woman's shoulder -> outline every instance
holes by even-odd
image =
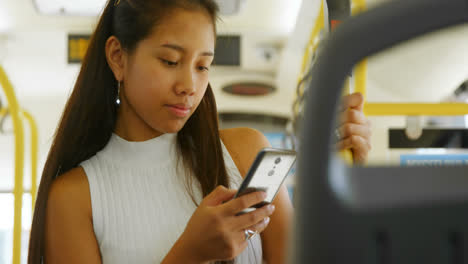
[[[48,206],[51,210],[52,208],[56,209],[49,211],[60,213],[83,214],[83,213],[90,217],[92,216],[91,211],[91,201],[88,180],[85,172],[82,167],[76,167],[57,177],[52,183],[48,195]]]
[[[238,128],[233,128],[220,130],[220,137],[225,146],[243,177],[245,176],[250,166],[253,162],[258,152],[262,149],[270,146],[270,144],[265,136],[259,131],[255,129],[244,127],[240,127]]]

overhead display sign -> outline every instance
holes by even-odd
[[[68,37],[68,63],[70,64],[81,63],[83,60],[87,50],[91,36],[89,35],[85,35],[69,34]]]

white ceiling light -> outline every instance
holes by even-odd
[[[244,5],[245,5],[245,0],[216,0],[220,8],[220,11],[221,15],[235,15],[239,13]]]
[[[66,15],[89,16],[98,16],[105,6],[106,0],[81,0],[77,1],[71,0],[33,0],[34,4],[39,12],[39,13],[43,14],[52,15]],[[241,9],[245,2],[245,0],[216,0],[220,7],[220,11],[221,15],[235,15],[239,13]]]
[[[66,15],[89,16],[97,16],[103,9],[107,0],[81,0],[77,1],[69,0],[33,0],[34,4],[36,7],[39,13],[49,15]]]

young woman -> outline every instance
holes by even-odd
[[[263,195],[260,191],[231,200],[259,150],[270,145],[259,131],[245,128],[218,131],[216,104],[208,80],[208,73],[214,54],[217,8],[213,0],[110,0],[105,8],[94,33],[73,92],[67,104],[46,162],[38,193],[30,239],[29,263],[182,263],[208,263],[216,261],[246,263],[284,263],[288,233],[291,224],[292,208],[286,189],[282,188],[273,205],[265,206],[253,212],[237,216],[238,212],[263,200]],[[369,127],[359,108],[362,104],[362,97],[353,94],[346,99],[340,148],[352,148],[357,159],[364,159],[369,149]]]

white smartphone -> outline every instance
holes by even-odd
[[[267,204],[272,203],[282,184],[296,160],[296,152],[291,150],[287,150],[271,148],[265,148],[258,153],[253,163],[234,198],[256,191],[263,191],[267,193],[267,196],[264,201],[242,211],[239,214],[250,212]]]

